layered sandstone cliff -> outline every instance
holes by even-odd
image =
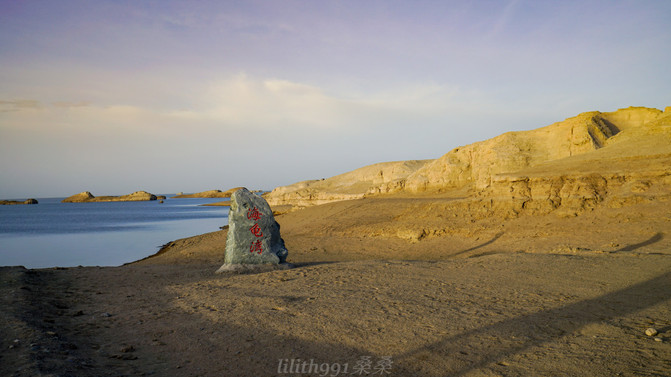
[[[404,185],[404,189],[412,192],[439,191],[466,185],[473,185],[475,189],[483,189],[489,186],[493,177],[498,174],[513,172],[536,166],[549,161],[554,161],[595,151],[611,143],[614,136],[626,131],[645,128],[645,125],[662,117],[664,113],[660,110],[640,107],[624,109],[609,113],[588,112],[545,127],[528,131],[509,132],[488,140],[457,148],[448,153],[409,176]]]
[[[512,215],[523,213],[544,213],[555,211],[559,214],[573,215],[600,205],[619,206],[642,201],[667,200],[671,186],[671,106],[664,111],[642,107],[632,107],[612,112],[588,112],[545,127],[529,131],[509,132],[491,139],[457,148],[435,160],[387,163],[373,165],[321,181],[307,181],[275,189],[268,197],[271,205],[286,204],[305,206],[386,193],[414,194],[423,192],[434,193],[449,192],[456,189],[467,190],[472,194],[459,204],[470,215],[488,216],[494,213]],[[405,167],[397,174],[383,174],[382,166]]]
[[[486,186],[480,188],[476,197],[486,201],[492,210],[503,209],[513,213],[547,213],[553,211],[563,215],[575,215],[602,205],[614,207],[640,203],[671,200],[671,108],[665,112],[631,108],[612,113],[607,113],[603,116],[619,129],[618,133],[606,139],[597,150],[579,155],[545,162],[518,171],[493,174]]]
[[[73,195],[61,201],[64,203],[72,203],[95,202],[104,202],[127,201],[144,201],[157,200],[157,197],[154,195],[145,191],[138,191],[127,195],[119,196],[104,196],[96,197],[89,192],[85,191],[78,194]]]

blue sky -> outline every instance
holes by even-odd
[[[381,161],[436,158],[456,147],[511,131],[538,128],[590,110],[610,111],[629,106],[665,107],[671,105],[671,1],[114,1],[38,1],[0,0],[0,199],[70,195],[85,190],[101,195],[146,190],[154,193],[189,192],[244,186],[254,189],[268,189],[306,179],[327,177]]]

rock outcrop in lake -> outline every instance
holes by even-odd
[[[32,199],[32,198],[24,201],[4,200],[0,200],[0,205],[12,205],[31,204],[38,204],[38,202],[36,199]]]
[[[588,112],[545,127],[529,131],[509,132],[488,140],[456,148],[438,159],[412,163],[411,167],[393,179],[375,182],[373,172],[384,164],[374,165],[321,181],[308,181],[274,189],[267,197],[271,205],[309,206],[340,200],[361,198],[367,196],[395,193],[401,195],[440,195],[460,189],[470,199],[459,201],[463,211],[484,216],[493,214],[546,213],[554,211],[570,217],[599,205],[620,206],[643,201],[671,200],[671,107],[661,110],[642,107],[631,107],[613,112]],[[395,167],[408,162],[397,162]]]
[[[230,198],[233,193],[238,190],[243,188],[241,187],[237,187],[225,191],[217,190],[210,190],[192,194],[178,194],[172,198]]]
[[[138,191],[127,195],[117,196],[104,196],[96,197],[88,191],[73,195],[61,201],[64,203],[73,203],[96,202],[105,202],[128,201],[146,201],[157,200],[157,196],[152,194],[145,191]]]

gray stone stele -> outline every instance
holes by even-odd
[[[286,261],[288,253],[283,240],[280,235],[280,226],[275,220],[271,209],[265,199],[244,188],[234,192],[231,197],[228,221],[229,225],[226,244],[224,263],[217,271],[217,273],[228,271],[241,272],[253,270],[265,270],[277,268],[286,268],[290,266]]]

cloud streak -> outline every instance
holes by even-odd
[[[254,78],[244,74],[238,74],[192,90],[201,93],[198,97],[183,98],[180,102],[192,104],[187,108],[175,110],[138,104],[96,104],[86,100],[72,101],[52,101],[49,105],[37,100],[22,100],[0,101],[3,111],[17,113],[4,115],[0,127],[5,128],[20,124],[34,124],[37,128],[41,122],[89,129],[93,124],[104,125],[129,125],[156,130],[182,126],[244,130],[252,128],[260,130],[281,129],[294,132],[305,131],[347,133],[354,131],[374,130],[396,124],[401,121],[437,118],[451,111],[453,116],[470,112],[483,103],[483,98],[468,98],[469,94],[434,84],[403,86],[395,89],[366,96],[348,96],[333,94],[316,86],[287,80]]]
[[[38,109],[42,107],[39,101],[35,100],[27,99],[16,99],[14,100],[0,101],[0,112],[11,112],[24,110],[29,109]]]

